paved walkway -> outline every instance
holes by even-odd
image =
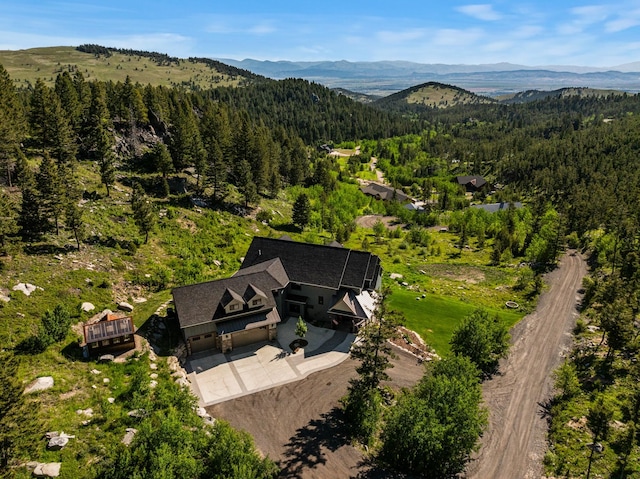
[[[296,318],[289,318],[278,325],[278,342],[264,342],[235,349],[227,354],[214,354],[203,352],[191,356],[185,365],[194,394],[198,397],[201,406],[208,406],[231,399],[299,380],[314,372],[331,367],[343,361],[348,357],[355,335],[323,328],[318,328],[308,324],[308,331],[305,337],[309,344],[293,355],[288,346],[296,338],[295,333]]]

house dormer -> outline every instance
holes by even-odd
[[[229,288],[227,288],[224,293],[221,300],[220,304],[224,309],[226,314],[231,314],[236,313],[242,311],[246,303],[242,296]]]
[[[267,297],[265,293],[254,285],[250,283],[247,287],[244,294],[243,298],[246,303],[250,309],[257,308],[261,307],[267,304]]]

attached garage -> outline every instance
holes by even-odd
[[[189,341],[191,354],[210,349],[216,349],[216,337],[215,333],[210,333],[202,335],[189,337]]]
[[[268,341],[268,327],[261,327],[259,328],[251,329],[247,330],[239,331],[232,334],[232,344],[233,348],[235,348],[262,341]]]

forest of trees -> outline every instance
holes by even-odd
[[[577,439],[567,440],[566,424],[571,414],[585,417],[588,439],[613,451],[606,461],[592,452],[587,459],[589,469],[612,463],[618,478],[638,474],[637,426],[640,407],[635,359],[640,348],[637,322],[640,311],[640,97],[636,95],[552,98],[519,105],[465,105],[444,110],[396,111],[359,104],[322,86],[302,80],[255,80],[240,88],[223,87],[196,92],[124,82],[87,81],[79,71],[61,73],[51,88],[40,80],[29,89],[17,90],[5,69],[0,66],[0,250],[20,248],[67,230],[80,250],[85,237],[80,199],[97,193],[84,190],[75,172],[80,161],[91,165],[107,199],[127,172],[153,177],[133,183],[128,208],[145,243],[157,225],[149,199],[170,196],[169,179],[189,169],[195,195],[206,195],[212,208],[229,208],[231,200],[242,214],[285,189],[295,205],[293,223],[301,230],[309,226],[327,231],[341,242],[353,231],[356,212],[363,208],[398,216],[410,225],[404,235],[408,245],[426,246],[430,235],[422,226],[445,223],[458,237],[461,251],[473,236],[480,249],[488,242],[495,266],[522,257],[538,274],[551,266],[566,243],[590,253],[593,274],[585,283],[584,318],[575,328],[581,343],[557,374],[559,395],[551,405],[551,441],[554,447],[544,461],[555,473],[569,475],[572,470],[585,470],[575,455]],[[383,398],[378,387],[386,366],[384,322],[367,331],[370,349],[355,350],[363,365],[343,405],[360,420],[353,436],[367,445],[378,440],[379,460],[411,474],[434,470],[441,478],[460,472],[487,419],[479,405],[479,369],[488,376],[506,352],[506,332],[489,330],[493,319],[479,311],[456,335],[452,350],[459,355],[432,366],[414,390],[403,392],[380,428]],[[158,441],[153,428],[163,422],[166,436],[178,434],[177,421],[196,422],[173,408],[166,397],[189,403],[174,390],[155,392],[161,399],[141,426],[140,449],[112,451],[98,467],[100,477],[144,476],[148,457],[160,464],[173,453],[176,443]],[[252,477],[272,477],[274,465],[252,454],[252,442],[221,425],[208,432],[199,431],[188,440],[200,462],[182,456],[180,464],[195,477],[206,477],[222,461],[207,449],[214,439],[239,445],[240,461]],[[426,213],[409,213],[397,203],[369,202],[348,177],[365,166],[374,155],[389,182],[426,202]],[[415,456],[414,442],[395,441],[417,417],[428,432],[456,430],[442,403],[459,404],[460,419],[472,425],[456,441],[443,442],[449,463],[436,454]],[[458,174],[482,174],[496,190],[479,193],[472,199],[526,203],[494,214],[468,208],[469,200],[453,179]],[[3,400],[1,425],[2,464],[8,462],[13,444],[21,443],[12,428],[19,411]],[[344,168],[315,148],[323,142],[359,141],[362,155],[347,160]],[[466,340],[481,329],[497,344],[482,344],[478,354],[468,359]],[[119,53],[147,56],[161,62],[175,61],[171,57],[123,49]],[[55,316],[68,329],[66,312],[55,310],[41,321],[48,325]],[[52,328],[38,332],[49,345],[63,334]],[[104,56],[113,50],[84,44],[82,51]],[[18,387],[10,376],[0,379],[16,398]],[[198,271],[186,275],[184,267],[176,282],[201,278]],[[419,436],[423,446],[444,437]],[[522,277],[540,290],[540,278]],[[147,401],[154,393],[146,391],[134,398]],[[15,360],[7,356],[6,362],[15,370]]]

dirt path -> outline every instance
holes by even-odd
[[[549,274],[546,279],[550,289],[542,294],[535,312],[525,317],[512,331],[512,348],[509,356],[501,365],[502,374],[483,384],[483,395],[490,412],[489,427],[482,440],[482,448],[467,469],[467,479],[518,478],[532,479],[541,477],[543,456],[546,446],[545,434],[547,429],[544,406],[552,392],[551,372],[560,364],[562,354],[571,345],[571,330],[578,315],[576,307],[580,300],[581,281],[587,271],[585,260],[576,253],[569,253],[562,258],[558,269]]]
[[[263,453],[278,462],[282,470],[281,477],[286,478],[317,479],[334,478],[386,478],[385,472],[373,470],[364,462],[362,452],[350,445],[346,437],[340,415],[339,400],[346,393],[350,377],[355,377],[355,360],[348,359],[335,367],[315,373],[300,381],[222,403],[206,408],[211,415],[229,421],[235,428],[245,430],[253,436],[258,447]],[[410,387],[423,375],[423,368],[412,356],[397,349],[398,358],[393,361],[395,367],[389,370],[392,384],[397,387]]]

